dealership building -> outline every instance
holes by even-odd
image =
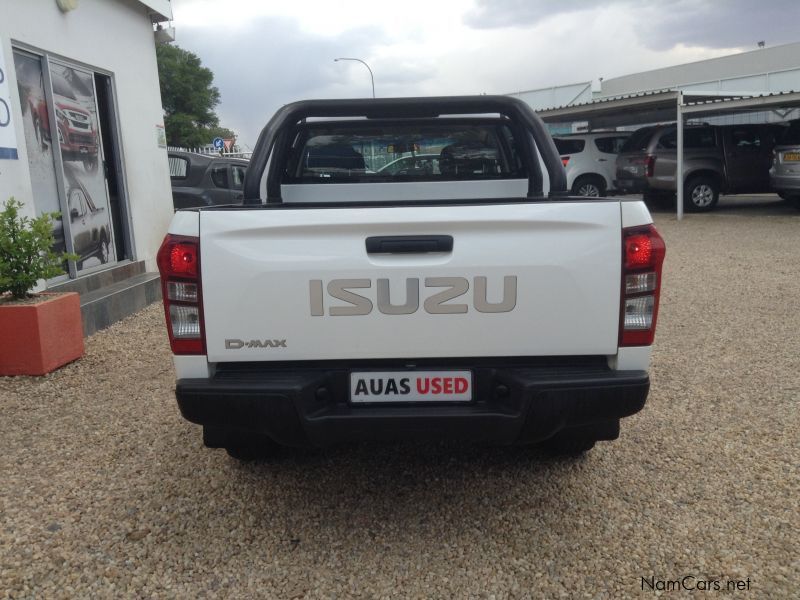
[[[154,257],[173,213],[156,57],[156,44],[169,39],[171,11],[169,0],[0,0],[0,205],[12,197],[20,201],[27,216],[56,211],[63,216],[53,224],[57,248],[79,255],[79,260],[69,262],[67,273],[43,284],[47,290],[80,291],[85,334],[91,333],[157,299],[160,293]]]

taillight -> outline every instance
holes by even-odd
[[[565,168],[566,167],[570,159],[570,156],[562,156],[561,158],[562,164]]]
[[[647,346],[653,343],[657,319],[663,261],[665,256],[665,243],[653,225],[628,228],[623,230],[621,308],[619,346]]]
[[[195,237],[167,234],[157,254],[157,262],[161,277],[162,293],[168,332],[172,353],[180,355],[205,354],[204,327],[199,258],[200,260],[199,238]]]
[[[645,173],[646,177],[654,177],[654,172],[656,157],[652,155],[648,155],[645,160]]]

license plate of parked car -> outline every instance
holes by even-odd
[[[785,152],[783,156],[785,162],[786,161],[792,162],[796,162],[800,161],[800,152]]]
[[[352,372],[350,376],[350,398],[353,403],[400,402],[463,402],[472,400],[472,372],[467,370],[447,370],[445,371],[416,371]]]

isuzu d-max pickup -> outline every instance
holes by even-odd
[[[526,104],[507,96],[302,101],[282,107],[262,130],[246,175],[243,205],[177,211],[158,254],[168,332],[177,376],[176,397],[184,418],[203,426],[204,443],[243,459],[260,456],[279,446],[323,446],[342,441],[447,438],[502,444],[543,444],[555,451],[579,453],[619,435],[619,420],[642,409],[649,389],[648,366],[658,310],[664,245],[642,201],[567,196],[563,165],[544,124]]]

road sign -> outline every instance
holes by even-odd
[[[213,141],[213,145],[216,150],[223,150],[224,148],[224,140],[219,137],[215,137]]]

